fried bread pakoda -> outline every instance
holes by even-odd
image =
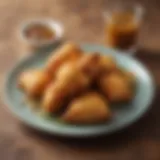
[[[116,73],[111,73],[110,75],[106,75],[101,77],[99,80],[99,87],[103,94],[107,97],[109,101],[114,102],[123,102],[131,100],[131,99],[133,96],[133,90],[131,88],[130,84],[126,79],[125,77],[120,74]]]
[[[66,110],[66,111],[62,116],[61,118],[66,122],[70,123],[81,124],[99,123],[103,122],[107,120],[111,117],[111,113],[107,102],[106,101],[103,97],[103,96],[95,92],[89,92],[91,93],[87,93],[77,98],[76,98],[71,102]]]
[[[71,98],[73,96],[77,95],[85,90],[89,87],[89,80],[81,71],[77,69],[77,67],[72,64],[65,64],[64,67],[63,65],[59,71],[59,74],[57,75],[57,79],[52,85],[48,87],[44,95],[43,102],[43,106],[45,111],[55,113],[53,112],[57,112],[61,108],[63,102],[65,102],[65,99]],[[62,103],[60,103],[61,101]]]
[[[101,55],[99,63],[100,72],[103,73],[109,73],[115,71],[117,67],[116,61],[115,60],[112,56],[108,55]]]
[[[106,56],[99,54],[101,53],[90,53],[83,55],[79,61],[79,66],[82,71],[93,79],[97,78],[102,74],[106,73],[106,72],[108,73],[113,71],[116,70],[116,63],[114,59],[112,58],[114,57],[108,56],[106,54]]]
[[[42,95],[45,89],[50,82],[51,80],[51,76],[50,78],[49,74],[42,70],[29,70],[27,71],[26,71],[20,74],[20,76],[18,78],[18,83],[19,87],[23,89],[26,94],[30,97],[38,97]]]
[[[66,43],[66,44],[59,48],[49,57],[45,68],[46,68],[46,72],[47,71],[51,74],[55,75],[55,74],[57,71],[61,66],[62,65],[66,62],[69,61],[67,62],[72,62],[73,60],[73,62],[77,60],[81,57],[83,53],[82,51],[76,44],[72,43]]]
[[[78,65],[79,65],[80,70],[82,70],[82,72],[83,72],[92,79],[96,77],[97,77],[97,76],[99,72],[99,66],[100,54],[98,53],[88,53],[84,55],[84,57],[83,55],[79,61]]]

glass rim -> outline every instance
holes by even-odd
[[[134,7],[132,8],[133,10],[133,14],[139,21],[141,19],[144,14],[145,10],[143,6],[142,5],[138,3],[134,3],[131,7]],[[112,9],[114,8],[103,11],[103,17],[107,19],[112,19],[110,18],[112,14],[117,12],[119,11],[115,9],[117,8]],[[126,9],[122,7],[123,8],[122,11],[125,10],[127,10],[127,7]],[[121,6],[118,7],[121,9]],[[121,13],[121,10],[120,11]]]

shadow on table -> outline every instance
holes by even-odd
[[[21,126],[24,131],[28,136],[32,136],[37,139],[40,139],[50,144],[51,145],[56,143],[60,143],[64,145],[71,147],[69,148],[80,149],[80,150],[90,148],[98,150],[114,149],[125,146],[129,143],[131,143],[136,140],[148,138],[157,141],[155,140],[160,140],[160,126],[159,128],[160,122],[160,115],[159,117],[160,110],[160,106],[159,108],[160,102],[160,88],[157,86],[155,97],[153,101],[151,109],[139,120],[135,123],[128,127],[113,134],[112,134],[105,136],[96,137],[88,138],[82,138],[78,139],[74,138],[67,138],[50,135],[46,133],[39,132],[30,128],[23,124]],[[160,60],[160,54],[156,53],[158,54],[151,55],[151,53],[145,54],[144,50],[142,55],[141,53],[137,54],[138,59],[142,59],[146,61],[149,60],[153,60],[157,61]]]
[[[135,55],[136,58],[143,61],[152,61],[156,62],[160,61],[160,51],[155,50],[151,50],[143,48],[139,49]]]

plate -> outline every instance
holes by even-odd
[[[96,125],[82,125],[80,126],[61,123],[59,120],[53,117],[52,120],[46,118],[41,116],[33,111],[24,102],[24,95],[17,87],[17,78],[20,73],[27,69],[32,68],[43,67],[44,64],[51,52],[49,51],[42,51],[30,57],[26,58],[22,60],[14,66],[9,74],[8,74],[5,85],[5,100],[9,109],[21,120],[33,128],[53,134],[62,136],[79,137],[83,137],[96,136],[104,134],[108,134],[128,126],[134,122],[142,116],[148,109],[151,104],[154,94],[154,85],[151,77],[149,72],[139,61],[132,57],[120,52],[101,46],[89,44],[84,44],[80,47],[85,51],[89,52],[96,51],[108,55],[108,54],[112,55],[120,66],[134,73],[136,77],[136,91],[135,96],[131,102],[127,104],[120,105],[112,107],[113,113],[113,118],[108,122],[102,124]]]

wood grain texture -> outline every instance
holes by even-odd
[[[45,160],[94,160],[118,160],[160,160],[160,106],[160,63],[160,43],[160,1],[139,0],[146,7],[146,13],[142,30],[140,34],[140,41],[139,45],[142,49],[138,52],[137,57],[139,59],[150,69],[157,85],[156,96],[151,109],[147,114],[136,123],[124,130],[112,135],[99,138],[81,140],[75,139],[68,139],[51,136],[34,131],[22,124],[7,111],[1,96],[0,105],[0,160]],[[103,38],[103,24],[102,11],[110,5],[111,1],[103,0],[21,0],[0,0],[0,7],[0,70],[1,90],[3,87],[3,81],[6,73],[27,50],[25,50],[23,45],[18,38],[17,31],[20,24],[27,19],[31,18],[48,17],[59,20],[65,27],[65,38],[79,42],[90,42],[102,44]],[[118,0],[112,0],[112,4],[118,2]]]

